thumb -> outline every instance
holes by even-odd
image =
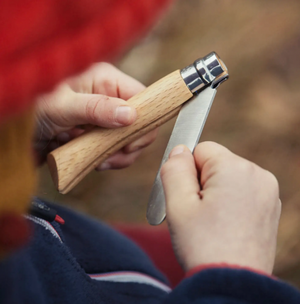
[[[199,204],[199,194],[200,188],[198,180],[198,176],[193,155],[186,146],[180,145],[172,150],[170,154],[169,159],[163,166],[161,170],[161,177],[165,193],[167,209],[167,218],[172,220],[173,216],[184,216],[190,209]],[[186,202],[192,205],[187,206]]]
[[[127,102],[121,99],[99,94],[87,94],[77,93],[60,104],[60,111],[64,120],[63,125],[71,127],[82,124],[90,124],[108,128],[112,128],[124,126],[132,124],[135,120],[137,115],[135,108],[131,107]]]

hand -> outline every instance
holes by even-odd
[[[273,268],[275,256],[277,231],[281,210],[277,180],[271,173],[244,159],[234,154],[227,149],[215,143],[206,142],[198,145],[193,155],[185,146],[179,146],[173,149],[168,160],[162,168],[161,176],[165,191],[167,206],[167,219],[175,252],[180,262],[187,271],[202,264],[219,263],[227,263],[251,268],[271,273]]]
[[[69,79],[62,83],[51,93],[39,97],[37,101],[37,116],[38,124],[35,149],[37,153],[38,164],[43,162],[50,151],[78,136],[96,126],[108,128],[117,128],[129,125],[133,123],[137,116],[136,110],[125,101],[144,89],[144,87],[141,83],[123,73],[108,63],[99,63],[94,65],[87,71],[83,74]],[[155,130],[128,145],[109,158],[101,165],[96,169],[101,170],[123,168],[133,163],[140,154],[142,149],[154,141],[157,134],[157,130]]]

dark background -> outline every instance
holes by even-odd
[[[148,85],[176,69],[181,68],[212,51],[217,51],[229,69],[230,79],[220,87],[201,139],[218,142],[238,154],[273,172],[279,180],[283,207],[278,239],[278,249],[275,270],[275,274],[300,286],[300,101],[300,77],[298,71],[300,67],[300,0],[271,1],[261,0],[202,0],[176,1],[172,8],[158,23],[149,35],[141,41],[115,64],[122,70]],[[98,173],[93,172],[71,192],[64,196],[58,194],[55,190],[46,167],[41,168],[39,194],[47,199],[54,200],[108,222],[119,222],[146,223],[145,216],[148,196],[174,123],[174,119],[163,126],[155,143],[145,151],[138,161],[128,169]]]

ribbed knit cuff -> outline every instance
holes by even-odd
[[[186,273],[185,277],[187,278],[192,276],[195,274],[204,270],[210,269],[223,268],[242,270],[246,270],[249,271],[265,276],[269,277],[273,279],[277,279],[276,277],[265,272],[260,270],[249,267],[225,263],[214,263],[210,264],[205,264],[197,266],[191,269]]]

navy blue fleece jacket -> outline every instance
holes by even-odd
[[[61,226],[55,222],[50,223],[33,216],[28,217],[34,228],[34,235],[29,245],[0,263],[0,304],[16,304],[20,303],[41,304],[59,303],[72,304],[82,303],[87,304],[98,303],[131,303],[200,304],[251,304],[265,304],[300,303],[300,293],[294,288],[283,282],[245,270],[237,269],[206,269],[182,281],[174,290],[170,289],[164,277],[154,266],[143,251],[132,242],[106,225],[93,220],[62,207],[52,205],[65,220],[65,225]]]

